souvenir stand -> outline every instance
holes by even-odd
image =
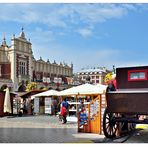
[[[48,90],[46,91],[45,91],[41,93],[36,94],[31,96],[31,99],[35,101],[33,101],[34,103],[34,113],[37,114],[48,114],[52,115],[53,113],[52,107],[53,103],[53,100],[55,96],[57,99],[58,93],[58,91],[54,90]],[[53,104],[56,105],[58,104]],[[56,111],[57,113],[57,110]]]
[[[78,102],[78,97],[85,96],[84,109],[80,111],[78,111],[78,105],[76,107],[77,111],[78,123],[78,132],[89,133],[95,133],[102,134],[102,118],[105,106],[105,96],[106,86],[101,85],[104,87],[90,84],[82,84],[84,85],[80,85],[60,92],[59,95],[62,96],[75,96],[76,98],[76,102]],[[80,103],[76,103],[78,104]]]

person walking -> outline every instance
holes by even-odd
[[[67,121],[66,116],[67,118],[67,112],[65,107],[63,106],[61,106],[61,113],[60,113],[62,117],[62,120],[61,120],[64,125]]]
[[[63,123],[66,123],[67,121],[66,117],[67,119],[68,106],[69,106],[67,101],[65,97],[64,99],[61,103],[61,114],[63,117]]]

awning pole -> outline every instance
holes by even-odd
[[[78,96],[76,94],[76,113],[77,115],[76,116],[78,117],[78,103],[77,105],[78,101]]]

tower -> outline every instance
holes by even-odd
[[[11,49],[9,53],[10,58],[11,62],[11,78],[14,84],[15,90],[17,90],[19,86],[18,85],[19,83],[23,81],[26,82],[30,81],[32,77],[32,68],[31,70],[32,64],[32,49],[31,45],[30,40],[28,41],[25,36],[24,30],[23,27],[18,38],[14,37],[16,36],[14,34],[11,40]]]

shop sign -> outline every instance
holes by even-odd
[[[47,78],[45,77],[43,77],[43,82],[46,83],[47,82]]]
[[[49,77],[47,77],[47,83],[50,83],[51,82]]]
[[[34,113],[39,113],[39,98],[35,98],[34,101]]]
[[[54,83],[62,83],[62,78],[54,77]]]
[[[53,98],[49,97],[46,97],[45,100],[45,113],[47,114],[51,114],[52,113],[51,106],[51,99]]]

